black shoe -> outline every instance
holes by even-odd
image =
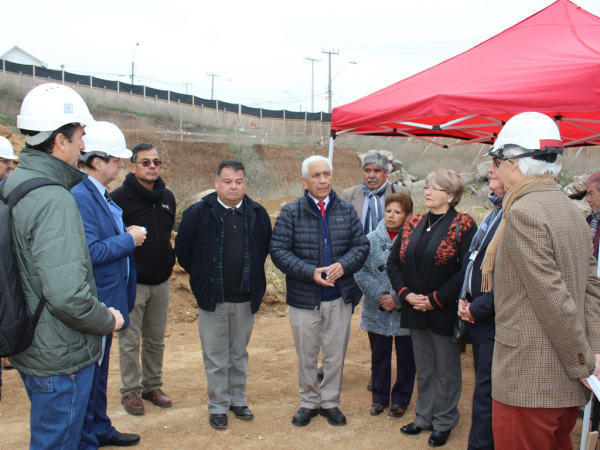
[[[431,447],[440,447],[445,445],[450,434],[451,430],[447,430],[449,431],[433,431],[429,438],[428,443]]]
[[[329,424],[335,426],[341,426],[346,425],[346,418],[342,412],[336,407],[332,408],[319,408],[319,414],[327,418]]]
[[[370,379],[369,384],[368,382],[367,389],[368,391],[372,391],[372,379]]]
[[[301,427],[307,426],[310,422],[312,417],[316,417],[319,413],[319,409],[313,409],[305,408],[301,407],[294,415],[292,420],[292,424]]]
[[[117,431],[115,436],[109,440],[99,444],[99,447],[110,446],[126,447],[130,446],[134,446],[140,442],[140,436],[136,434],[121,433]]]
[[[416,435],[420,434],[423,430],[423,428],[421,428],[415,424],[414,423],[410,423],[410,424],[403,426],[400,431],[405,434],[410,435]]]
[[[210,414],[209,422],[211,426],[212,426],[217,429],[226,429],[227,427],[227,415],[225,414]]]
[[[233,412],[236,418],[246,420],[250,420],[254,418],[254,417],[250,409],[246,406],[230,406],[229,410]]]

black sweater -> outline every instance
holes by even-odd
[[[470,216],[461,214],[452,207],[438,225],[429,232],[433,234],[422,258],[422,262],[417,272],[415,261],[419,241],[427,226],[427,214],[416,216],[405,222],[391,249],[387,264],[387,271],[393,287],[402,303],[401,326],[405,328],[428,329],[440,335],[447,336],[451,334],[457,315],[457,303],[462,281],[459,273],[464,255],[468,252],[470,244],[478,226]],[[405,299],[410,292],[428,296],[433,310],[423,312],[415,310]],[[459,242],[456,241],[456,230],[460,220]]]
[[[123,185],[112,192],[111,196],[114,201],[123,211],[123,219],[126,226],[135,225],[147,228],[147,236],[145,242],[140,247],[136,247],[134,254],[137,267],[137,283],[148,285],[159,285],[170,278],[175,261],[175,255],[170,239],[175,220],[176,204],[173,193],[167,189],[157,203],[150,203],[127,185]]]

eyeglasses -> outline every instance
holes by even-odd
[[[162,161],[158,159],[153,159],[155,160],[143,160],[139,162],[134,162],[134,164],[140,164],[145,168],[147,168],[151,166],[152,163],[155,167],[160,167],[162,163]]]
[[[430,190],[437,192],[446,192],[444,189],[438,188],[434,186],[431,186],[427,185],[423,187],[424,192],[426,192],[429,190]]]
[[[511,159],[505,158],[506,159],[500,158],[495,157],[494,159],[493,157],[493,162],[496,167],[499,168],[502,161],[507,161],[511,163],[511,164],[515,164],[514,163]]]

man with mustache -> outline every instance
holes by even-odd
[[[388,181],[389,166],[389,162],[387,157],[379,153],[367,154],[362,163],[363,179],[359,185],[344,190],[342,194],[342,198],[351,202],[355,208],[363,226],[365,235],[376,229],[379,222],[383,218],[385,198],[393,193],[404,193],[411,197],[411,192],[409,188],[403,186],[393,185]]]
[[[119,362],[122,384],[120,390],[125,411],[134,415],[141,415],[145,413],[144,399],[161,408],[167,408],[173,406],[170,397],[162,391],[163,377],[164,338],[169,310],[170,288],[170,278],[175,261],[175,256],[170,239],[175,220],[176,199],[160,176],[162,162],[157,149],[151,142],[137,144],[132,150],[130,170],[122,186],[111,192],[112,199],[123,211],[123,220],[127,226],[136,225],[147,229],[147,238],[143,246],[137,247],[134,253],[137,269],[136,302],[130,314],[130,326],[118,334]]]

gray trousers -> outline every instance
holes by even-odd
[[[320,310],[310,310],[297,308],[290,306],[289,311],[295,346],[299,362],[299,394],[301,398],[300,407],[315,409],[320,407],[327,409],[339,406],[345,356],[349,339],[351,324],[352,305],[344,303],[341,297],[333,301],[321,303]],[[321,347],[323,354],[323,380],[319,389],[317,377],[317,357]]]
[[[417,375],[418,393],[415,411],[417,416],[413,422],[418,426],[425,429],[432,425],[435,431],[448,431],[457,426],[460,416],[457,406],[461,395],[462,385],[461,365],[460,356],[461,346],[449,342],[449,337],[436,334],[429,330],[410,329],[411,334]]]
[[[247,406],[246,388],[249,359],[247,349],[254,323],[254,317],[251,311],[251,302],[241,303],[225,303],[217,304],[215,312],[210,312],[199,309],[199,331],[203,355],[203,359],[207,380],[207,389],[209,398],[208,409],[211,414],[223,414],[227,412],[230,406]]]
[[[134,307],[130,314],[130,325],[126,330],[118,332],[119,364],[122,384],[120,390],[122,396],[126,396],[133,392],[149,392],[162,386],[164,347],[164,337],[166,329],[169,309],[170,279],[156,286],[137,284],[136,298]],[[140,364],[140,337],[141,339],[141,367]]]

